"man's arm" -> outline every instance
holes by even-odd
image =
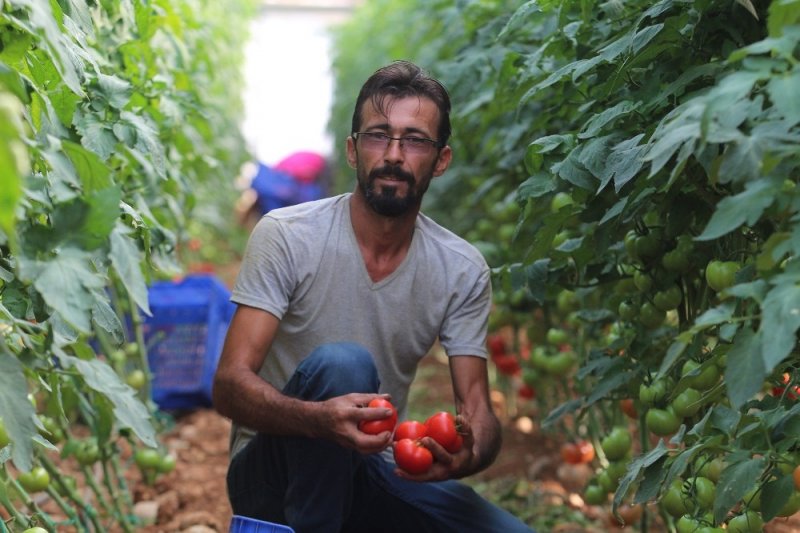
[[[381,418],[386,415],[381,409],[362,409],[377,394],[351,394],[321,402],[310,402],[286,396],[258,375],[260,369],[278,330],[279,319],[266,311],[240,305],[231,321],[215,375],[212,393],[214,406],[217,411],[237,423],[261,432],[276,435],[290,435],[333,440],[343,446],[365,453],[372,453],[384,449],[389,442],[390,435],[371,436],[357,430],[358,421]]]

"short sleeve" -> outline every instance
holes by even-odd
[[[250,236],[241,265],[232,292],[231,300],[236,303],[265,310],[281,319],[288,308],[290,298],[296,284],[296,270],[293,266],[293,261],[283,226],[278,220],[266,215],[258,222]]]

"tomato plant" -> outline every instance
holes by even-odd
[[[368,403],[368,408],[381,408],[390,410],[390,414],[384,418],[375,420],[368,420],[359,422],[359,430],[365,433],[373,435],[377,435],[384,432],[390,432],[394,431],[397,420],[397,411],[390,401],[382,398],[375,398]]]
[[[401,439],[394,444],[394,449],[393,453],[397,466],[408,473],[415,475],[427,472],[430,468],[433,462],[433,457],[430,451],[417,441],[410,439]]]
[[[626,456],[631,449],[632,439],[630,432],[625,427],[614,427],[601,441],[601,448],[604,454],[609,460],[613,461],[621,459]]]

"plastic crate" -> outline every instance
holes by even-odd
[[[238,515],[233,515],[229,531],[231,533],[294,533],[293,529],[287,526],[245,517]]]
[[[152,399],[162,409],[188,409],[211,406],[211,391],[214,374],[218,363],[227,329],[236,306],[230,300],[230,292],[224,284],[211,274],[191,274],[179,281],[166,281],[154,283],[148,290],[149,304],[152,315],[145,317],[143,326],[149,364],[152,375]]]

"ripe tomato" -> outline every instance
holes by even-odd
[[[535,390],[530,384],[524,383],[520,388],[518,392],[520,398],[525,399],[531,399],[535,398],[536,394]]]
[[[394,434],[394,440],[398,441],[402,439],[406,439],[419,440],[427,435],[427,429],[424,423],[413,420],[407,420],[400,423],[397,427]]]
[[[448,412],[442,411],[436,413],[428,418],[425,423],[428,435],[443,447],[450,453],[455,453],[461,448],[462,440],[459,439],[460,436],[457,431],[454,417]]]
[[[382,398],[375,398],[368,403],[368,408],[383,408],[390,409],[392,414],[382,419],[375,420],[361,421],[358,426],[362,432],[372,435],[377,435],[386,431],[391,432],[394,430],[397,419],[397,411],[390,401]]]
[[[585,440],[579,440],[575,442],[566,442],[561,447],[561,455],[563,460],[569,464],[582,464],[590,462],[593,460],[595,455],[594,448],[591,443]]]
[[[511,375],[515,375],[521,372],[521,367],[515,354],[505,353],[503,354],[492,356],[492,360],[500,373],[511,376]]]
[[[487,347],[492,357],[499,355],[505,354],[507,350],[505,340],[501,334],[492,334],[487,337]]]
[[[633,420],[638,420],[638,413],[634,404],[634,400],[630,398],[622,399],[619,403],[621,411],[627,416]]]
[[[794,468],[793,473],[793,477],[795,489],[800,492],[800,465],[799,465]]]
[[[430,451],[415,440],[409,439],[401,439],[394,444],[394,455],[395,461],[399,468],[411,474],[421,474],[427,472],[430,468],[433,462],[433,457]]]

